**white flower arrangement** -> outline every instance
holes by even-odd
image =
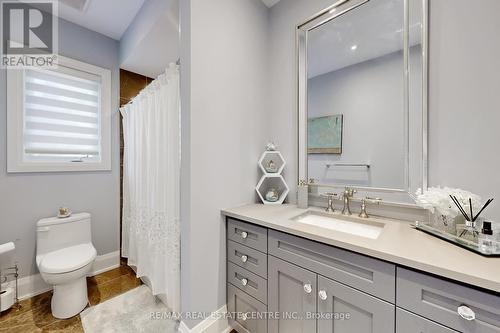
[[[424,191],[417,190],[416,195],[416,204],[421,207],[427,209],[433,213],[437,213],[444,216],[455,217],[459,216],[461,214],[458,208],[453,202],[450,197],[451,194],[456,197],[468,215],[470,210],[469,197],[472,201],[473,212],[477,212],[482,206],[481,198],[477,195],[465,190],[445,187],[431,187]]]

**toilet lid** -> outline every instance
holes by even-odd
[[[65,273],[77,270],[92,262],[96,257],[97,254],[95,249],[92,244],[82,244],[65,248],[48,253],[44,255],[40,263],[40,269],[45,273],[56,274],[61,273]]]

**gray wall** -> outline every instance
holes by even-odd
[[[499,173],[500,157],[499,151],[500,135],[498,128],[500,122],[500,46],[498,34],[500,30],[500,21],[498,17],[500,10],[500,0],[485,0],[475,1],[473,7],[466,0],[431,0],[430,13],[430,70],[429,105],[430,120],[429,179],[431,185],[444,185],[464,188],[482,195],[484,199],[495,196],[495,200],[483,215],[500,223],[500,177]]]
[[[497,109],[500,104],[500,46],[497,42],[500,23],[496,15],[500,10],[500,2],[496,0],[480,0],[473,8],[466,0],[430,0],[430,46],[429,147],[429,184],[465,188],[486,197],[497,197],[485,215],[500,221],[500,178],[497,174],[500,158],[496,148],[500,139],[500,132],[494,128],[500,121],[500,113]],[[270,82],[272,89],[270,100],[270,120],[273,131],[273,139],[279,144],[284,155],[290,162],[284,174],[294,193],[297,176],[297,124],[295,96],[296,89],[295,70],[295,25],[331,4],[332,0],[283,0],[270,9]]]
[[[35,262],[36,246],[36,223],[40,218],[54,216],[59,206],[68,206],[75,212],[88,212],[92,214],[92,232],[93,242],[99,255],[119,250],[119,148],[118,105],[119,81],[118,54],[118,42],[102,35],[90,31],[63,20],[59,20],[59,54],[110,69],[112,73],[112,171],[108,172],[30,173],[6,174],[6,71],[0,68],[0,243],[16,240],[16,258],[20,265],[20,275],[24,276],[38,273]]]
[[[256,201],[254,188],[260,176],[257,161],[268,139],[266,126],[269,108],[266,101],[269,89],[268,80],[268,10],[260,0],[192,0],[181,2],[181,65],[182,103],[182,132],[181,218],[182,222],[181,239],[182,311],[215,311],[226,303],[226,278],[225,225],[220,209]],[[188,326],[192,327],[199,321],[187,320]]]

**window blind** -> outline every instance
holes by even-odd
[[[77,71],[73,71],[69,74],[49,70],[29,69],[25,71],[24,84],[24,131],[23,135],[24,151],[24,158],[28,160],[53,161],[77,161],[98,160],[100,156],[100,93],[101,85],[99,77],[85,72],[78,75]]]

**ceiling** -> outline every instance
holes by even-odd
[[[179,58],[179,0],[59,0],[59,17],[78,25],[107,36],[120,42],[120,68],[153,78],[165,71],[169,63],[174,62]]]
[[[119,41],[143,5],[146,0],[59,0],[59,17],[76,24],[110,37]],[[281,0],[262,0],[265,5],[270,8]],[[116,5],[119,1],[119,6]]]
[[[378,0],[369,2],[315,29],[308,34],[308,74],[310,78],[391,53],[398,51],[403,49],[403,19],[404,0]],[[415,14],[423,12],[417,8],[409,8],[413,15],[410,19],[410,45],[417,45],[420,41],[421,19]],[[410,1],[415,6],[419,1]]]
[[[176,62],[179,57],[179,0],[148,0],[139,13],[131,26],[122,39],[120,47],[120,67],[124,69],[150,77],[155,78],[166,70],[170,62]]]
[[[134,18],[141,8],[145,0],[59,0],[59,17],[76,24],[110,37],[116,40],[120,40],[126,30]]]
[[[271,7],[273,6],[281,0],[262,0],[262,1],[266,6],[270,8]]]
[[[59,0],[59,17],[120,41],[122,45],[128,34],[135,37],[130,51],[120,56],[122,68],[154,78],[165,69],[169,62],[176,62],[179,53],[178,32],[178,1],[170,0]],[[397,51],[402,49],[403,23],[403,0],[377,0],[368,2],[360,7],[337,18],[310,32],[308,39],[308,76],[313,77]],[[420,18],[410,16],[411,30],[410,44],[413,45],[419,42]],[[270,8],[281,0],[261,0]],[[133,28],[134,24],[140,27],[140,32],[126,32],[129,27]],[[420,13],[419,9],[410,8],[410,13]],[[414,6],[420,1],[409,1]]]

